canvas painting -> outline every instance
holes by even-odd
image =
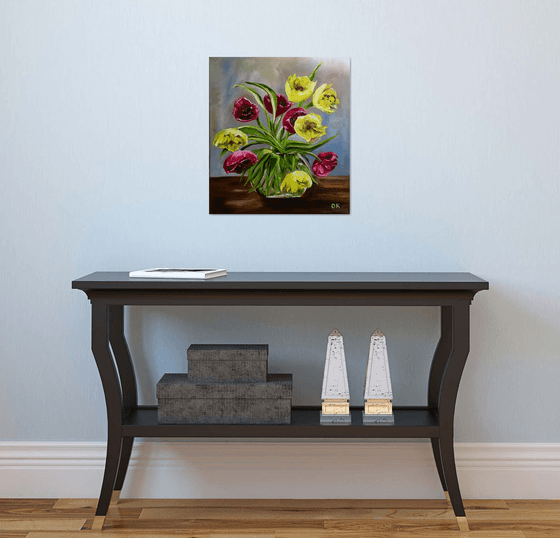
[[[350,60],[337,58],[220,57],[210,59],[209,103],[210,117],[210,172],[209,185],[210,214],[350,214]]]

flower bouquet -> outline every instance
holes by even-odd
[[[219,158],[230,152],[223,164],[224,172],[241,174],[241,181],[251,186],[250,192],[256,191],[265,196],[282,198],[299,197],[317,181],[316,177],[327,177],[337,165],[338,156],[330,151],[314,154],[317,150],[335,138],[337,134],[319,142],[328,129],[322,125],[322,118],[318,113],[307,111],[313,107],[319,111],[329,114],[336,112],[339,101],[336,91],[328,84],[323,84],[316,88],[315,74],[322,64],[318,64],[309,76],[290,76],[285,84],[286,95],[278,94],[270,87],[262,83],[246,82],[234,85],[248,91],[254,98],[257,104],[245,97],[238,98],[234,103],[232,114],[237,121],[243,123],[256,122],[256,124],[221,130],[214,136],[213,145],[223,149]],[[264,112],[264,124],[259,117]],[[294,134],[300,138],[293,139]]]

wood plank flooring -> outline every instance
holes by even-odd
[[[196,538],[407,538],[415,537],[440,538],[467,536],[474,538],[560,538],[560,500],[464,500],[470,532],[460,532],[452,511],[445,500],[319,500],[169,499],[122,499],[112,504],[102,532],[91,531],[97,499],[0,499],[0,538],[81,538],[85,536],[157,538],[181,537]]]

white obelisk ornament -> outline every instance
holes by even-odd
[[[350,424],[351,420],[349,406],[349,394],[348,381],[343,342],[343,338],[341,333],[335,329],[329,334],[326,356],[322,392],[322,408],[320,422],[322,424]]]
[[[383,333],[377,328],[372,335],[370,341],[368,364],[364,392],[364,397],[365,403],[363,415],[363,424],[391,423],[395,422],[392,408],[392,401],[393,397],[387,352],[386,339]]]

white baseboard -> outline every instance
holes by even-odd
[[[136,441],[122,497],[151,498],[443,498],[429,442],[389,442],[318,440],[192,440],[154,441]],[[100,442],[0,442],[0,498],[94,498],[98,496],[104,469],[105,444]],[[560,498],[560,444],[456,443],[456,455],[459,479],[464,498],[490,499],[495,498],[509,499],[522,498],[533,499]]]

